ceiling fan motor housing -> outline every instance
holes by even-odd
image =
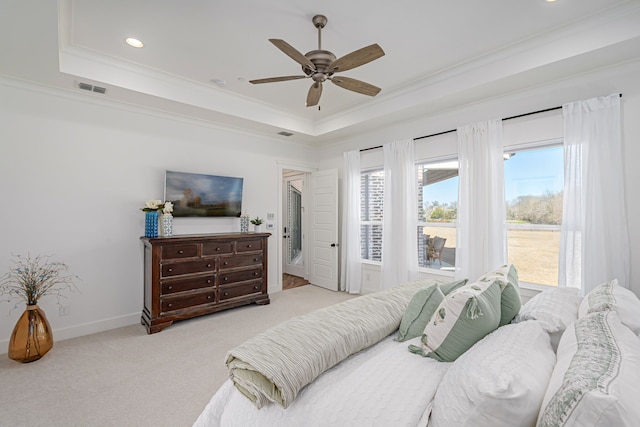
[[[301,67],[307,76],[308,75],[312,77],[314,81],[325,81],[327,77],[331,76],[333,72],[329,70],[329,66],[337,59],[332,52],[324,50],[312,50],[304,55],[315,65],[315,71],[306,66]]]

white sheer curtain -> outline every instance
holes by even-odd
[[[340,290],[353,294],[359,294],[361,290],[361,228],[360,224],[361,206],[361,177],[360,154],[358,150],[347,152],[343,156],[343,208],[341,261],[342,265],[341,274]]]
[[[384,181],[383,232],[382,259],[381,289],[387,289],[408,281],[416,280],[418,276],[417,241],[417,181],[416,177],[414,143],[412,139],[384,144]]]
[[[619,93],[609,96],[580,101],[563,105],[564,129],[565,180],[564,187],[560,253],[559,286],[578,287],[583,296],[597,285],[617,278],[621,286],[629,287],[630,260],[629,244],[625,206]]]
[[[458,200],[456,246],[456,278],[468,278],[473,281],[483,274],[507,263],[506,246],[503,154],[502,121],[498,119],[465,126],[458,128],[459,191]]]

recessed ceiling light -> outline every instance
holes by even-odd
[[[143,42],[135,38],[126,38],[126,43],[131,46],[137,48],[141,48],[144,46]]]
[[[558,0],[556,0],[545,0],[548,2],[554,2]]]

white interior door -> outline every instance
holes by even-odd
[[[328,289],[336,291],[338,290],[338,198],[338,178],[337,169],[319,171],[311,173],[311,197],[312,201],[311,224],[310,283]]]

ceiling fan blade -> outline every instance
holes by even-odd
[[[308,107],[314,106],[318,104],[322,93],[322,82],[314,82],[310,88],[307,96],[306,105]]]
[[[299,75],[301,76],[287,76],[268,78],[259,79],[253,80],[248,81],[253,84],[259,84],[266,83],[279,82],[292,80],[299,79],[307,78],[310,76],[305,76]]]
[[[351,78],[340,76],[335,76],[330,79],[333,83],[342,88],[366,95],[370,96],[374,96],[378,94],[382,89],[375,86],[365,82]]]
[[[315,71],[315,65],[306,57],[293,47],[283,40],[279,39],[269,39],[270,42],[295,61],[303,66],[308,68]]]
[[[352,69],[365,64],[381,57],[385,55],[385,54],[381,47],[377,44],[374,44],[354,51],[334,61],[329,67],[329,69],[335,72],[340,72]]]

